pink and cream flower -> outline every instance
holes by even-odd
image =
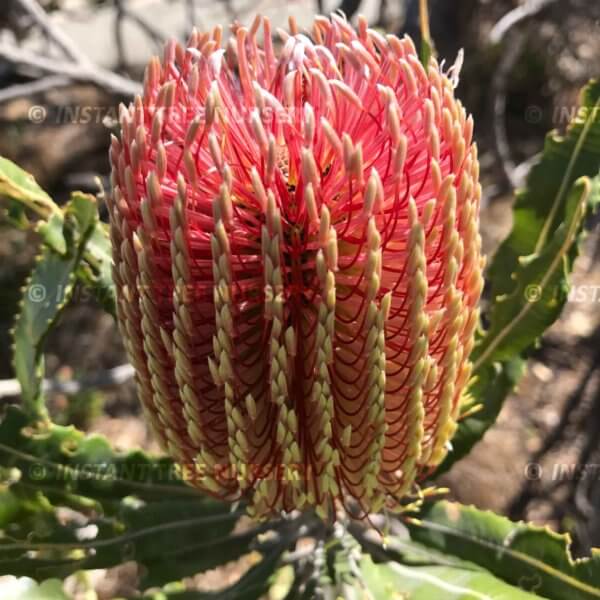
[[[352,502],[366,512],[396,507],[418,477],[442,461],[456,426],[461,395],[470,376],[469,356],[478,319],[482,263],[478,222],[481,191],[476,146],[472,143],[473,122],[454,95],[454,73],[445,74],[433,57],[424,68],[410,39],[381,35],[360,18],[356,29],[339,16],[316,17],[310,31],[300,32],[293,20],[274,43],[268,18],[257,18],[250,29],[236,26],[223,49],[222,29],[192,34],[186,46],[170,42],[161,61],[153,59],[147,67],[143,95],[121,113],[121,139],[113,138],[110,154],[113,170],[110,209],[119,320],[147,418],[160,442],[176,461],[192,470],[191,483],[226,500],[244,499],[255,516],[313,506],[323,517]]]

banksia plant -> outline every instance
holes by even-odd
[[[312,507],[324,518],[343,508],[356,514],[397,507],[416,481],[443,460],[456,426],[460,402],[471,372],[469,360],[478,319],[482,263],[478,222],[481,191],[476,147],[472,142],[473,122],[454,95],[456,67],[445,73],[433,57],[424,68],[410,39],[380,35],[359,18],[357,30],[338,15],[316,18],[310,32],[301,33],[294,22],[273,42],[268,18],[257,18],[251,28],[235,27],[224,45],[220,26],[209,33],[193,32],[186,46],[168,43],[163,60],[153,59],[147,67],[143,95],[120,114],[121,138],[111,140],[112,194],[109,203],[119,320],[147,418],[162,445],[185,470],[186,480],[225,500],[243,499],[254,516]]]

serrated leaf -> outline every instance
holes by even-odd
[[[117,513],[111,517],[94,517],[82,523],[80,519],[63,523],[58,521],[51,527],[35,532],[29,532],[26,538],[17,541],[11,534],[12,541],[3,540],[0,544],[0,572],[21,575],[28,575],[40,580],[50,577],[65,577],[79,570],[108,568],[133,560],[141,565],[145,574],[140,584],[142,588],[153,587],[221,565],[232,555],[236,558],[250,551],[247,543],[255,538],[249,532],[243,540],[240,535],[229,535],[240,516],[217,503],[184,501],[171,503],[166,499],[162,504],[164,519],[158,523],[154,520],[155,506],[123,499]],[[168,560],[177,556],[185,560],[186,569],[169,569]],[[157,536],[162,541],[161,548],[156,541]],[[158,565],[159,572],[151,572]],[[160,563],[161,555],[166,563]]]
[[[496,252],[488,270],[493,297],[513,292],[514,286],[512,274],[518,270],[521,257],[539,253],[563,222],[568,195],[574,183],[582,177],[595,178],[600,171],[600,81],[593,81],[581,92],[580,109],[563,137],[554,131],[548,134],[540,160],[530,171],[525,188],[517,192],[514,210],[514,224],[511,232]]]
[[[62,213],[53,213],[47,221],[41,221],[37,229],[42,238],[43,242],[53,250],[61,255],[65,255],[67,252],[67,242],[64,236],[63,230],[64,226],[64,219]]]
[[[600,82],[593,81],[582,92],[580,110],[563,137],[554,132],[548,135],[543,154],[528,176],[526,187],[518,192],[514,210],[513,230],[496,253],[488,271],[492,296],[488,318],[490,325],[487,331],[480,333],[471,358],[474,364],[474,376],[468,392],[469,403],[462,408],[465,413],[473,403],[483,408],[459,420],[457,432],[452,442],[453,449],[437,470],[438,474],[445,472],[458,460],[467,454],[494,422],[506,397],[514,388],[522,374],[527,356],[544,331],[559,317],[568,293],[569,278],[583,232],[584,219],[600,204],[600,181],[597,176],[600,171]]]
[[[452,465],[466,455],[496,421],[507,395],[512,392],[524,373],[526,361],[517,356],[502,363],[488,363],[481,367],[469,389],[470,401],[465,410],[477,404],[477,409],[460,420],[456,431],[451,441],[452,449],[435,472],[438,475],[450,469]]]
[[[444,553],[478,565],[504,581],[551,600],[590,600],[600,598],[600,551],[594,549],[590,558],[574,560],[570,553],[570,538],[567,534],[559,535],[547,529],[523,523],[514,523],[506,518],[493,513],[442,500],[426,507],[417,519],[410,520],[408,525],[412,539]]]
[[[490,327],[473,353],[474,369],[484,364],[508,360],[523,353],[559,316],[566,301],[568,293],[568,275],[571,271],[577,251],[577,241],[588,206],[592,187],[589,178],[582,178],[575,183],[568,196],[562,223],[539,253],[521,259],[519,268],[514,275],[513,288],[510,293],[498,298],[490,313]]]
[[[407,598],[421,600],[437,600],[441,598],[450,600],[497,599],[532,600],[539,597],[524,591],[503,581],[476,564],[426,546],[410,539],[408,530],[398,522],[393,523],[393,534],[385,536],[385,544],[381,538],[381,534],[355,524],[350,528],[367,554],[361,561],[359,582],[363,587],[365,592],[363,596],[373,600],[392,598]]]
[[[44,250],[25,285],[20,307],[20,312],[15,325],[14,336],[13,362],[16,375],[21,385],[23,404],[32,413],[42,414],[44,410],[41,394],[41,385],[43,378],[43,357],[40,351],[42,341],[64,306],[64,294],[70,295],[73,285],[72,274],[76,259],[65,259],[50,250]]]
[[[243,533],[232,534],[233,529],[241,514],[237,512],[237,517],[227,520],[227,514],[222,515],[222,523],[208,523],[189,528],[181,532],[183,539],[175,539],[172,535],[168,547],[163,544],[163,548],[149,557],[145,548],[143,564],[146,568],[146,572],[142,582],[144,588],[156,587],[170,581],[188,576],[208,570],[238,559],[251,552],[252,545],[257,535],[270,527],[266,525],[254,527]]]
[[[0,156],[0,196],[4,196],[21,202],[36,212],[44,217],[48,217],[52,214],[60,211],[51,198],[37,183],[31,174],[22,169],[10,160]]]
[[[279,545],[263,556],[257,564],[253,566],[234,584],[224,589],[213,592],[172,590],[170,586],[159,592],[154,592],[143,597],[148,600],[260,600],[265,598],[265,593],[269,590],[271,578],[281,560],[282,553],[285,549],[285,545]],[[267,595],[268,600],[272,599]]]
[[[293,588],[296,578],[296,573],[294,567],[290,563],[279,568],[270,575],[269,582],[269,586],[267,596],[267,600],[284,600],[289,597],[293,592]]]
[[[0,194],[8,198],[8,206],[6,210],[6,220],[14,227],[25,230],[29,225],[24,208],[28,207],[42,218],[37,227],[44,244],[62,256],[67,254],[67,241],[64,235],[64,224],[65,214],[69,209],[63,210],[54,203],[50,197],[35,181],[31,175],[7,159],[0,157]],[[78,279],[91,290],[98,301],[108,312],[115,315],[115,295],[112,283],[111,270],[111,248],[107,225],[98,221],[96,210],[93,214],[96,224],[90,234],[81,265],[77,272]],[[92,200],[95,207],[95,200],[93,196],[79,192],[74,192],[71,197],[70,205],[76,204],[83,199]],[[92,206],[88,201],[87,206]]]
[[[31,224],[26,214],[25,205],[9,197],[6,201],[7,206],[2,213],[4,220],[13,227],[24,232],[30,228]]]
[[[20,477],[9,489],[12,498],[17,497],[22,507],[30,506],[27,512],[8,510],[0,524],[0,529],[11,532],[10,538],[0,537],[0,573],[31,575],[37,578],[64,577],[80,569],[108,568],[129,560],[137,560],[144,568],[142,587],[153,587],[209,569],[249,553],[258,533],[274,527],[274,522],[231,535],[241,513],[232,511],[230,505],[210,499],[187,485],[178,477],[168,459],[153,459],[141,452],[117,453],[111,449],[106,439],[98,435],[87,436],[71,427],[62,427],[44,421],[32,425],[26,414],[15,407],[10,407],[0,425],[0,463],[6,469],[18,469]],[[61,505],[70,505],[59,498],[87,498],[95,501],[87,522],[62,523],[55,517],[53,509],[46,499],[52,497]]]
[[[122,453],[114,452],[107,439],[99,435],[87,435],[71,426],[61,426],[43,421],[37,424],[32,424],[27,414],[15,407],[9,407],[0,425],[0,464],[6,468],[16,467],[21,473],[21,480],[32,486],[37,486],[45,490],[55,490],[94,499],[100,502],[122,499],[127,496],[135,496],[146,502],[155,502],[167,497],[171,500],[189,499],[200,503],[206,498],[181,480],[172,461],[163,457],[154,458],[141,451]]]
[[[115,316],[116,312],[116,299],[114,285],[112,279],[112,261],[111,244],[107,224],[98,221],[86,244],[82,263],[78,273],[78,278],[87,288],[91,290],[99,304],[109,313]]]
[[[42,345],[47,334],[55,323],[72,294],[75,280],[75,272],[80,262],[87,237],[92,233],[97,213],[94,197],[75,193],[65,209],[63,223],[63,238],[66,244],[66,252],[59,254],[52,246],[44,245],[35,266],[23,289],[20,311],[15,324],[13,357],[15,372],[21,386],[24,406],[33,414],[44,415],[45,411],[41,387],[44,372]]]
[[[433,565],[423,566],[408,566],[398,563],[374,564],[370,557],[365,556],[360,564],[364,583],[372,600],[535,600],[538,596],[507,584],[490,573],[467,564],[461,567]]]
[[[273,550],[263,555],[259,563],[255,565],[244,574],[236,584],[214,596],[224,600],[258,600],[270,588],[270,579],[275,571],[280,562],[283,553],[287,548],[286,543],[277,545]]]

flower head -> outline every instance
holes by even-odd
[[[188,469],[187,476],[198,487],[225,499],[245,498],[254,516],[313,505],[324,516],[353,499],[364,512],[397,505],[419,475],[442,461],[454,430],[461,394],[470,376],[469,356],[478,319],[477,305],[482,285],[478,221],[480,189],[472,120],[454,95],[454,82],[432,58],[424,69],[409,38],[384,37],[360,19],[356,30],[340,16],[316,17],[311,32],[301,33],[293,21],[276,52],[268,18],[257,18],[251,28],[234,27],[224,50],[220,26],[205,34],[194,32],[185,47],[169,42],[161,62],[154,58],[147,68],[143,95],[120,114],[121,140],[113,138],[111,152],[113,193],[110,204],[119,321],[147,417],[164,448]]]

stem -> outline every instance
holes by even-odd
[[[430,29],[429,18],[428,0],[419,0],[419,8],[420,28],[422,39],[425,42],[432,48]]]

